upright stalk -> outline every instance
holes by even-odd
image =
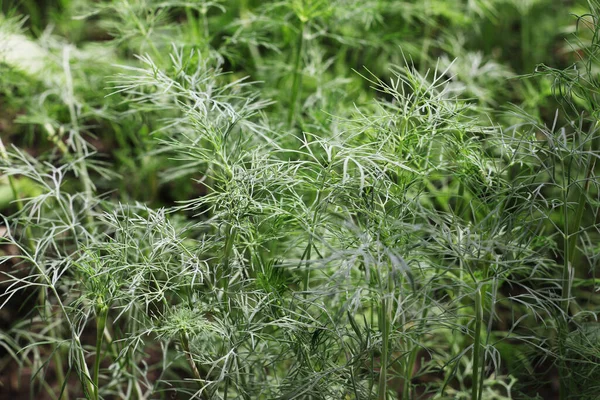
[[[191,351],[189,344],[189,338],[187,333],[184,329],[180,333],[180,339],[182,348],[186,356],[186,359],[192,371],[194,377],[198,382],[198,384],[201,390],[204,389],[203,380],[198,369],[194,360],[193,359]],[[203,391],[199,398],[204,399],[208,396],[205,396]],[[210,395],[207,397],[211,397]]]
[[[200,381],[202,379],[198,369],[192,357],[189,345],[189,339],[187,333],[183,330],[180,334],[180,338],[183,351],[185,352],[186,358],[194,376],[194,377]]]
[[[561,277],[561,308],[562,314],[557,314],[558,341],[559,359],[559,400],[566,400],[568,395],[568,380],[570,375],[566,361],[566,341],[568,333],[568,323],[567,321],[570,303],[569,299],[570,293],[570,269],[571,253],[570,248],[571,236],[568,201],[570,182],[570,166],[565,165],[564,158],[561,163],[562,171],[562,186],[563,238],[563,261]]]
[[[576,247],[578,236],[577,232],[581,229],[581,224],[583,219],[583,215],[587,204],[587,196],[592,178],[593,172],[595,167],[596,159],[594,156],[590,155],[588,157],[585,175],[585,183],[583,188],[581,188],[579,195],[575,214],[575,218],[572,224],[573,230],[568,239],[568,251],[571,264],[573,264],[576,251]]]
[[[498,285],[498,280],[494,278],[490,294],[490,299],[491,297],[489,316],[487,329],[485,342],[485,346],[489,345],[490,335],[492,329],[492,325],[494,318],[494,305],[496,304],[496,300]],[[478,399],[483,399],[483,384],[485,377],[485,365],[486,357],[484,352],[481,358],[483,361],[482,367],[480,371]],[[482,287],[483,291],[483,297],[482,302],[485,307],[485,298],[488,293],[488,289],[487,288],[488,284],[484,284]],[[486,267],[485,272],[483,277],[487,279],[488,273],[487,275],[488,267]]]
[[[483,316],[482,298],[481,293],[481,288],[477,287],[475,294],[475,324],[473,350],[473,357],[472,364],[473,362],[472,381],[472,389],[471,400],[479,400],[479,395],[480,391],[479,388],[482,383],[480,380],[479,368],[481,367],[481,332]]]
[[[563,162],[563,188],[562,192],[563,196],[563,245],[564,249],[561,282],[561,308],[564,316],[559,315],[557,319],[558,329],[559,351],[560,360],[559,361],[559,398],[562,400],[567,399],[569,391],[570,381],[570,372],[566,360],[566,340],[569,333],[568,317],[570,305],[571,273],[575,261],[576,247],[583,219],[583,215],[587,204],[587,196],[591,180],[595,166],[595,157],[589,154],[585,171],[585,183],[578,193],[577,204],[573,220],[570,218],[568,205],[569,189],[572,185],[571,170],[571,166],[572,160],[566,167]],[[567,169],[565,177],[565,168]]]
[[[230,225],[226,229],[225,246],[223,260],[223,269],[221,277],[221,287],[223,291],[223,301],[230,311],[229,295],[229,291],[230,275],[229,276],[231,258],[233,253],[233,246],[236,238],[237,232],[237,227]]]
[[[461,218],[467,205],[467,203],[464,198],[465,194],[465,185],[463,181],[461,180],[459,184],[456,206],[456,208],[455,215],[460,218]]]
[[[94,396],[94,400],[99,400],[99,372],[100,364],[102,357],[102,347],[107,319],[109,307],[101,301],[97,308],[96,335],[96,351],[93,374]]]
[[[303,256],[305,259],[305,275],[303,285],[304,298],[306,299],[308,295],[308,291],[310,286],[310,262],[312,255],[312,251],[313,241],[312,234],[309,238],[307,246]]]
[[[301,258],[300,263],[298,267],[300,267],[302,263],[302,260],[304,260],[305,268],[305,273],[303,285],[304,298],[306,299],[308,295],[308,291],[310,286],[310,265],[312,254],[312,249],[314,245],[313,239],[315,234],[315,230],[317,225],[317,220],[319,213],[319,206],[321,202],[322,194],[322,190],[318,190],[316,198],[313,204],[314,208],[312,220],[312,225],[310,229],[307,246],[304,251]]]
[[[403,399],[410,399],[412,384],[413,373],[415,366],[419,348],[416,346],[414,346],[410,353],[408,361],[406,365],[405,372],[405,378],[403,390]],[[429,309],[426,305],[422,310],[421,320],[419,328],[419,332],[423,330],[425,326],[425,322],[428,314]]]
[[[299,35],[295,53],[294,60],[293,80],[291,98],[289,109],[288,118],[288,123],[291,127],[294,121],[296,111],[296,107],[301,89],[302,75],[301,70],[301,66],[302,54],[304,45],[305,21],[301,20],[300,25],[299,31]]]
[[[382,338],[382,347],[380,359],[380,372],[378,390],[378,400],[385,400],[387,391],[387,369],[389,361],[389,335],[388,312],[387,300],[385,294],[381,300],[379,322],[379,327]]]

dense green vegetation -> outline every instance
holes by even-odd
[[[0,4],[0,398],[84,399],[599,399],[600,386],[599,264],[600,260],[599,99],[600,4],[593,0],[289,0],[285,1],[221,0],[20,0]]]

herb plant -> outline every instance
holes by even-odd
[[[13,396],[55,399],[502,399],[522,398],[595,399],[600,375],[597,281],[599,188],[598,59],[600,4],[545,1],[407,1],[301,0],[264,2],[119,0],[92,2],[63,0],[59,2],[4,4],[0,20],[0,172],[0,207],[0,308],[9,316],[0,320],[1,370],[21,371],[19,388],[2,379],[0,389]],[[489,34],[513,24],[520,29],[506,36]],[[532,25],[536,12],[543,17],[539,32]]]

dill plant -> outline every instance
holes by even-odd
[[[35,297],[36,311],[2,334],[4,349],[35,370],[43,392],[52,398],[84,398],[327,399],[449,398],[498,399],[524,395],[537,366],[548,360],[558,367],[561,399],[593,397],[597,355],[594,299],[597,225],[596,134],[595,23],[583,75],[539,65],[537,71],[551,75],[566,107],[552,126],[515,105],[497,114],[487,108],[505,93],[490,86],[511,75],[510,70],[467,50],[460,38],[440,44],[430,39],[441,17],[459,23],[462,17],[439,1],[425,15],[417,2],[405,6],[407,23],[424,22],[425,37],[401,59],[382,44],[376,49],[399,62],[382,72],[380,63],[352,72],[343,65],[374,39],[368,29],[397,9],[368,8],[355,2],[292,1],[252,8],[246,2],[237,9],[226,2],[133,1],[100,3],[79,11],[82,18],[96,19],[114,38],[103,49],[119,65],[96,64],[97,49],[78,50],[49,36],[42,40],[53,66],[39,84],[48,89],[35,100],[43,104],[41,116],[32,103],[19,121],[41,135],[48,151],[34,158],[16,146],[2,145],[2,174],[8,181],[16,208],[4,218],[2,243],[13,250],[0,258],[12,268],[4,273],[3,306],[25,294]],[[118,178],[93,149],[94,125],[112,129],[124,154],[114,161],[125,175],[152,177],[167,189],[185,182],[190,188],[174,195],[177,203],[160,207],[107,191]],[[455,2],[472,16],[491,18],[499,13],[497,2]],[[248,56],[252,79],[226,71]],[[431,48],[448,50],[436,68],[426,69]],[[55,371],[58,383],[51,387],[42,372]],[[328,41],[334,41],[342,55],[335,59]],[[524,367],[502,368],[517,357]],[[107,98],[83,90],[87,82]],[[359,26],[348,33],[341,21]],[[141,155],[132,165],[126,160],[132,153]],[[450,63],[454,51],[465,57]],[[422,62],[418,67],[409,59],[412,54]]]

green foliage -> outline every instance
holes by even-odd
[[[568,7],[567,2],[490,0],[464,1],[182,1],[128,0],[91,2],[67,1],[4,5],[0,22],[0,172],[0,273],[3,277],[0,307],[12,315],[0,337],[6,363],[33,371],[30,391],[40,398],[363,399],[474,399],[551,398],[548,391],[558,386],[559,398],[595,399],[599,374],[597,281],[599,182],[596,174],[600,140],[598,121],[598,22],[600,5],[593,1]],[[576,34],[566,46],[560,41],[568,31]],[[14,305],[25,297],[29,307]]]

